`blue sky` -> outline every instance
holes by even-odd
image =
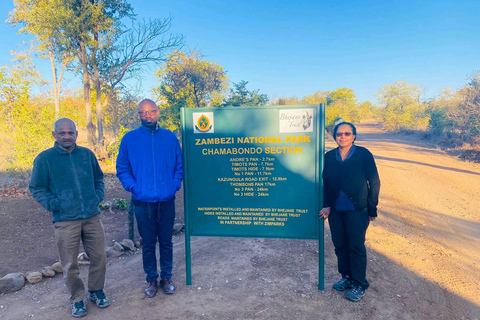
[[[186,48],[199,48],[207,60],[214,61],[224,67],[231,82],[248,81],[248,89],[259,89],[271,98],[275,95],[301,97],[319,90],[334,90],[341,87],[353,89],[360,102],[368,100],[375,103],[378,90],[381,86],[391,84],[398,80],[419,84],[425,89],[425,99],[437,96],[446,87],[457,89],[467,84],[469,76],[480,69],[480,1],[476,0],[434,1],[342,1],[279,1],[171,0],[131,0],[138,18],[162,18],[170,15],[174,17],[172,32],[182,34],[186,37]],[[1,23],[0,38],[0,66],[10,63],[10,51],[28,37],[16,34],[17,29]],[[50,80],[50,71],[47,61],[35,61],[45,80]],[[155,84],[150,70],[143,81],[143,93],[148,96],[150,88]],[[13,1],[1,1],[0,12],[5,20],[13,7]],[[70,76],[68,87],[80,86],[80,77]]]

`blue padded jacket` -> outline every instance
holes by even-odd
[[[163,202],[172,199],[180,188],[183,176],[182,152],[177,138],[171,131],[161,128],[152,131],[143,126],[138,128],[125,134],[121,142],[116,164],[117,176],[126,190],[132,193],[134,199],[144,202]]]

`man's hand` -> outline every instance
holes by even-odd
[[[319,213],[319,218],[327,219],[330,213],[331,209],[330,207],[325,207],[327,208],[322,208]]]

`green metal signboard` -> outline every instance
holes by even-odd
[[[322,255],[323,260],[323,221],[319,221],[318,214],[322,200],[321,171],[323,167],[324,141],[324,105],[304,105],[296,106],[241,107],[181,109],[184,164],[185,223],[187,254],[187,285],[190,281],[190,236],[270,237],[274,238],[321,239]]]

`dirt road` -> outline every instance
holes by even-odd
[[[369,261],[367,276],[371,284],[364,299],[357,303],[348,302],[342,294],[331,289],[332,282],[337,281],[336,262],[328,229],[325,238],[325,291],[317,291],[318,263],[318,245],[317,241],[264,239],[221,238],[192,238],[192,286],[185,286],[184,240],[182,236],[175,238],[174,261],[174,280],[178,291],[172,296],[159,295],[152,299],[145,298],[140,253],[118,259],[109,259],[106,292],[113,301],[110,308],[102,310],[87,302],[88,319],[272,319],[480,319],[480,166],[462,162],[435,149],[422,145],[415,136],[400,136],[383,133],[374,121],[358,125],[358,144],[367,147],[375,155],[382,183],[379,217],[369,228],[367,238]],[[67,296],[61,277],[33,285],[28,285],[18,292],[0,297],[0,319],[70,319]],[[330,142],[326,145],[330,148],[335,145]]]

